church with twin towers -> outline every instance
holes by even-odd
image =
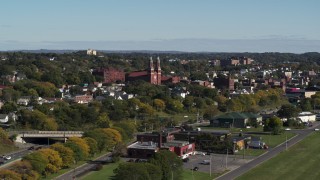
[[[145,71],[137,71],[129,73],[128,73],[126,77],[126,81],[130,81],[143,80],[156,85],[161,85],[162,79],[162,73],[160,63],[160,59],[158,56],[155,64],[152,58],[153,57],[150,57],[149,66]]]

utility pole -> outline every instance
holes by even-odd
[[[226,168],[227,170],[227,166],[228,156],[228,148],[227,148],[226,161]]]
[[[286,151],[288,147],[287,146],[288,142],[287,139],[287,132],[286,135]]]
[[[211,178],[212,170],[212,155],[210,153],[210,176]]]

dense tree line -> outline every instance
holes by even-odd
[[[95,129],[89,132],[86,132],[83,138],[73,137],[69,138],[65,144],[57,143],[50,146],[50,147],[37,150],[23,157],[21,161],[17,161],[12,165],[5,169],[0,169],[0,179],[39,179],[48,175],[56,173],[61,169],[68,168],[72,165],[80,161],[87,160],[95,155],[96,153],[104,151],[111,151],[122,142],[122,137],[119,131],[115,129],[111,128],[105,128],[103,129]],[[7,137],[0,127],[0,138],[7,138]]]

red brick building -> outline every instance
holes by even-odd
[[[125,74],[123,70],[118,69],[110,67],[106,68],[97,69],[97,70],[93,72],[93,76],[94,75],[102,76],[103,78],[103,82],[106,83],[113,83],[117,81],[125,82]]]

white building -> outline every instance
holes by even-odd
[[[87,50],[87,55],[97,55],[97,54],[96,50],[90,49]]]
[[[301,112],[300,114],[299,112],[298,119],[299,119],[303,122],[312,122],[316,121],[316,114],[314,114],[310,112]]]

